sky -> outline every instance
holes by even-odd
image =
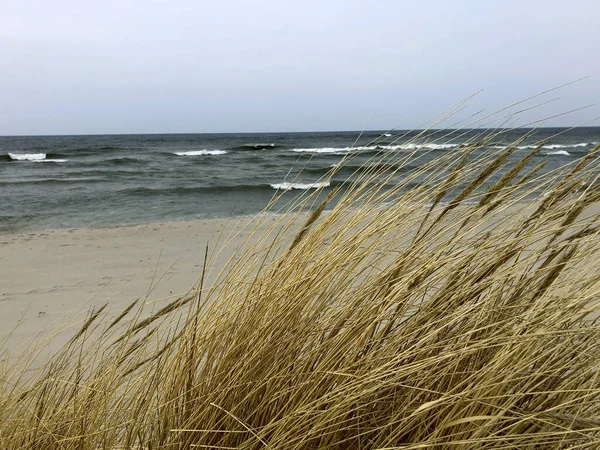
[[[524,113],[518,123],[524,125],[600,102],[599,0],[437,1],[271,0],[251,1],[147,0],[0,0],[0,135],[308,131],[413,128],[474,93],[480,92],[455,118],[463,119],[483,109],[483,115],[543,91],[583,77],[588,78],[518,106],[522,109],[548,100],[559,99]],[[547,126],[582,125],[600,116],[600,106],[595,106],[538,123]]]

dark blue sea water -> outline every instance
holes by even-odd
[[[294,133],[125,135],[0,137],[0,233],[28,229],[97,226],[186,220],[254,214],[262,210],[276,192],[285,191],[286,199],[317,186],[322,176],[347,153],[352,152],[354,156],[351,166],[339,172],[331,181],[331,187],[344,182],[358,166],[378,152],[408,152],[419,144],[427,155],[420,163],[425,163],[443,152],[453,152],[463,143],[477,136],[481,129],[444,136],[447,132],[429,132],[407,145],[418,133],[368,131],[355,143],[360,132]],[[514,158],[521,156],[537,141],[546,140],[548,144],[538,158],[546,158],[548,163],[544,170],[551,170],[588,152],[600,142],[600,127],[569,130],[551,128],[541,129],[520,144]],[[504,142],[512,142],[531,130],[512,130],[500,138]]]

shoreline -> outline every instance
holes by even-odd
[[[189,219],[184,217],[171,219],[167,218],[162,221],[157,221],[113,224],[99,223],[76,226],[55,227],[51,225],[19,229],[21,230],[12,230],[0,229],[0,241],[4,240],[7,236],[36,233],[65,231],[86,230],[99,230],[120,229],[140,227],[155,225],[164,225],[180,223],[192,223],[212,221],[228,221],[251,220],[261,216],[269,216],[278,217],[284,215],[284,213],[257,211],[259,212],[246,214],[209,217]]]

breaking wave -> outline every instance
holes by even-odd
[[[343,154],[347,153],[351,151],[358,151],[366,147],[353,147],[355,148],[348,147],[343,148],[298,148],[292,149],[293,152],[302,153],[312,153],[335,154]]]
[[[328,187],[330,186],[330,182],[305,183],[296,183],[282,182],[284,183],[272,184],[269,185],[274,189],[279,190],[304,190]]]
[[[547,149],[551,149],[570,148],[579,148],[586,147],[590,145],[595,145],[595,143],[579,143],[575,144],[557,144],[545,145],[544,148]]]
[[[10,153],[9,151],[8,155],[11,160],[18,161],[40,161],[45,159],[47,154],[43,153]]]
[[[589,146],[593,146],[598,144],[598,142],[590,142],[588,143],[585,142],[581,143],[567,144],[569,143],[561,144],[548,144],[543,146],[543,150],[553,150],[567,148],[584,148]],[[517,149],[533,149],[537,148],[540,144],[530,144],[517,146]],[[511,144],[507,144],[505,145],[500,145],[494,147],[496,148],[505,148]]]
[[[210,155],[212,156],[223,155],[227,153],[227,151],[223,150],[196,150],[194,151],[174,152],[175,155],[180,156],[201,156]]]
[[[322,148],[298,148],[292,149],[293,152],[304,153],[316,153],[340,155],[352,152],[379,151],[386,150],[386,151],[405,150],[442,150],[455,148],[460,146],[462,144],[454,143],[444,143],[440,144],[426,143],[404,143],[406,144],[388,145],[378,145],[353,147],[333,148],[326,147]]]

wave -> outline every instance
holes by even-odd
[[[149,161],[140,158],[130,157],[116,157],[104,159],[93,159],[93,160],[73,158],[48,158],[49,154],[48,154],[46,159],[34,161],[32,162],[53,162],[58,163],[71,162],[74,168],[84,169],[97,167],[102,169],[113,166],[145,166]],[[167,155],[171,156],[172,152]]]
[[[594,145],[596,143],[579,143],[577,144],[557,144],[545,145],[544,148],[547,149],[572,148],[579,148],[586,147],[590,145]]]
[[[153,188],[141,186],[122,189],[115,192],[118,195],[147,198],[146,197],[158,196],[175,197],[180,198],[187,195],[208,195],[213,194],[220,196],[225,192],[235,192],[256,194],[261,193],[268,197],[272,196],[273,189],[290,191],[293,190],[300,190],[315,189],[319,187],[327,187],[331,185],[328,181],[321,183],[302,183],[254,184],[240,184],[209,186],[174,187],[164,188]]]
[[[316,153],[337,154],[343,154],[347,153],[351,151],[355,151],[361,149],[358,147],[353,148],[348,147],[344,148],[296,148],[292,149],[293,152],[300,153]]]
[[[126,157],[120,157],[118,158],[113,158],[102,161],[102,164],[123,165],[137,165],[144,164],[144,161],[141,160],[136,158]]]
[[[282,182],[284,183],[272,184],[269,185],[274,189],[279,190],[304,190],[322,188],[330,186],[330,182],[305,183],[296,183]]]
[[[401,149],[421,149],[442,150],[456,148],[462,144],[454,143],[445,143],[441,144],[425,143],[421,144],[415,143],[411,143],[397,146]]]
[[[440,144],[426,143],[404,143],[406,144],[386,145],[378,145],[353,147],[333,148],[328,147],[320,148],[296,148],[292,149],[293,152],[302,153],[309,153],[341,155],[352,152],[379,151],[385,150],[389,151],[402,150],[418,150],[422,149],[433,150],[442,150],[455,148],[460,146],[462,144],[454,143],[444,143]]]
[[[48,156],[63,156],[58,154],[32,153],[8,153],[4,155],[0,155],[0,161],[21,161],[39,163],[64,163],[68,161],[67,159],[63,158],[48,158]]]
[[[340,171],[351,172],[367,172],[371,173],[384,172],[393,172],[404,171],[418,167],[418,165],[410,164],[400,164],[381,162],[376,162],[368,164],[343,164],[339,167],[336,163],[329,166],[330,169],[338,167]]]
[[[88,147],[77,147],[65,149],[62,150],[61,153],[48,153],[47,157],[53,156],[70,157],[101,156],[126,152],[129,150],[136,150],[128,147],[108,146],[99,147],[95,146]]]
[[[545,153],[547,155],[560,155],[569,156],[571,155],[568,151],[564,150],[559,150],[557,151],[556,151]]]
[[[355,148],[348,147],[343,148],[296,148],[292,149],[293,152],[300,153],[313,153],[336,154],[343,154],[347,153],[351,151],[357,151],[361,149],[361,147],[353,147]]]
[[[6,180],[0,181],[0,186],[19,185],[24,185],[28,184],[35,185],[53,185],[57,184],[80,183],[86,183],[101,182],[105,181],[104,178],[94,177],[95,178],[83,177],[69,177],[67,178],[35,178],[15,180],[14,181]]]
[[[18,161],[36,161],[43,160],[47,157],[45,153],[10,153],[9,151],[8,155],[11,160]]]
[[[71,156],[67,153],[51,152],[46,152],[46,158],[59,159],[65,159],[69,156]]]
[[[228,152],[224,150],[196,150],[194,151],[190,151],[176,152],[172,153],[178,156],[202,156],[209,155],[213,156],[226,154]]]
[[[69,165],[69,169],[73,169],[65,173],[65,175],[77,174],[83,177],[93,178],[94,177],[109,183],[115,181],[121,182],[123,181],[128,182],[135,179],[142,179],[146,177],[161,176],[159,175],[165,173],[159,169],[155,170],[145,168],[141,169],[136,165],[106,165],[103,163],[101,167],[87,167],[77,164]]]
[[[386,150],[393,150],[396,146],[382,146],[375,145],[371,146],[346,147],[338,148],[329,147],[317,148],[296,148],[292,149],[293,152],[300,153],[312,153],[323,154],[342,155],[353,152],[359,153]]]
[[[543,150],[551,150],[567,148],[584,148],[589,146],[593,146],[598,144],[598,142],[590,142],[588,143],[584,142],[582,143],[577,143],[571,144],[567,143],[563,144],[548,144],[543,146]],[[518,146],[515,148],[520,149],[533,149],[537,148],[540,144],[530,144]],[[505,148],[511,144],[506,145],[498,145],[493,148]]]
[[[136,187],[128,188],[117,191],[117,194],[122,195],[144,197],[159,195],[181,197],[179,196],[194,194],[200,194],[204,195],[213,193],[218,195],[224,192],[256,192],[258,191],[271,192],[271,187],[267,184],[238,184],[236,185],[206,186],[178,187],[166,188],[158,188]]]
[[[258,143],[254,144],[245,144],[235,147],[232,148],[235,150],[258,150],[271,149],[277,147],[277,145],[273,143]]]

